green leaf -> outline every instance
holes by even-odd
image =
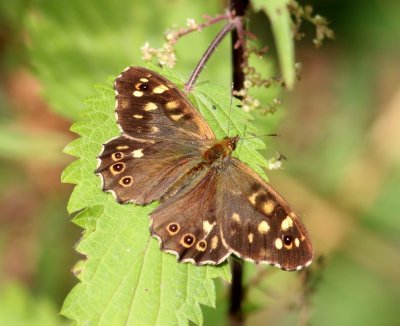
[[[65,152],[79,158],[66,168],[62,176],[62,181],[75,184],[68,206],[69,213],[80,212],[73,221],[85,229],[85,235],[77,247],[78,251],[88,258],[73,269],[81,281],[71,292],[65,300],[61,313],[80,324],[113,325],[123,324],[130,325],[188,325],[189,320],[201,326],[203,319],[200,305],[215,306],[215,292],[213,278],[219,277],[230,281],[230,270],[228,264],[198,267],[191,264],[178,263],[175,256],[160,251],[158,241],[150,237],[148,215],[156,207],[157,203],[145,206],[137,206],[132,204],[122,205],[118,204],[111,195],[102,192],[100,178],[94,174],[102,144],[119,134],[114,115],[114,91],[110,85],[96,85],[96,95],[87,101],[88,107],[82,115],[82,119],[73,125],[72,130],[82,136],[65,147]],[[229,130],[231,135],[242,135],[244,130],[255,131],[248,122],[251,116],[237,108],[235,103],[230,111],[228,107],[230,102],[230,94],[219,87],[207,83],[197,87],[191,97],[207,120],[218,137],[226,136]],[[264,147],[259,139],[248,139],[238,146],[237,155],[258,171],[263,172],[260,166],[266,163],[256,149]],[[177,83],[180,88],[183,84],[172,71],[162,70],[162,74]]]
[[[265,11],[270,20],[277,48],[278,56],[283,77],[287,88],[291,89],[293,86],[295,81],[294,56],[294,42],[292,32],[292,23],[287,5],[291,1],[287,0],[255,0],[252,2],[254,9]]]

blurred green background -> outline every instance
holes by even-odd
[[[306,39],[296,43],[296,56],[303,66],[302,76],[294,91],[280,93],[283,103],[276,114],[260,118],[260,134],[275,132],[281,136],[267,139],[266,157],[270,158],[278,151],[287,157],[284,171],[268,172],[271,182],[302,215],[314,242],[316,254],[325,257],[305,274],[285,273],[258,266],[249,266],[245,285],[250,285],[246,297],[247,325],[400,325],[400,277],[400,41],[400,1],[309,1],[318,13],[328,18],[337,37],[334,42],[329,41],[317,51],[312,44],[313,26],[305,25]],[[184,26],[188,17],[200,22],[203,14],[216,15],[224,10],[224,1],[77,1],[10,1],[0,0],[0,293],[0,325],[48,325],[69,324],[57,314],[66,295],[77,281],[70,271],[79,258],[73,249],[80,236],[80,230],[69,221],[66,206],[72,186],[59,183],[61,171],[73,159],[62,153],[63,147],[76,136],[67,130],[85,106],[83,100],[93,93],[93,84],[106,81],[128,65],[142,64],[140,48],[147,41],[156,48],[163,44],[163,32],[170,26]],[[219,28],[220,24],[182,39],[177,44],[178,63],[175,69],[187,77]],[[212,58],[201,78],[230,87],[230,68],[226,60],[229,43],[227,39]],[[205,325],[221,324],[227,304],[226,285],[218,283],[218,310],[205,309]],[[250,24],[264,45],[274,46],[265,15],[251,15]],[[263,67],[266,72],[277,71],[272,50],[267,54]],[[280,92],[277,88],[259,93],[261,102],[267,103]]]

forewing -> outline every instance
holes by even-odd
[[[201,139],[213,139],[215,138],[213,133],[203,118],[192,105],[184,94],[170,81],[158,74],[152,71],[142,67],[127,67],[116,79],[114,87],[116,94],[116,111],[119,124],[124,133],[132,137],[143,139],[168,139],[172,137],[180,140],[196,138]]]
[[[222,241],[220,229],[219,219],[216,215],[216,189],[218,174],[215,170],[205,169],[200,171],[188,186],[173,197],[166,200],[151,213],[151,231],[152,235],[160,239],[161,247],[162,250],[177,255],[179,261],[190,262],[200,265],[205,264],[218,264],[225,260],[230,254],[230,251]]]
[[[298,270],[310,264],[313,256],[312,244],[305,228],[299,217],[282,197],[268,184],[242,162],[231,157],[225,166],[219,182],[217,192],[221,194],[221,198],[217,200],[217,215],[221,220],[222,234],[225,245],[233,250],[236,255],[247,260],[259,263],[267,263],[286,270]]]
[[[129,138],[124,135],[110,141],[103,146],[103,150],[99,157],[99,166],[96,171],[102,178],[103,184],[103,190],[113,193],[119,203],[130,202],[142,204],[147,204],[154,200],[160,199],[180,178],[184,178],[189,171],[197,165],[200,158],[199,148],[201,143],[192,142],[162,141],[145,142]]]

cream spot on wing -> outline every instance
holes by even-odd
[[[127,149],[130,147],[126,145],[119,145],[121,146],[117,146],[116,149],[120,150]]]
[[[251,196],[248,197],[248,199],[252,205],[255,205],[256,203],[256,198],[258,194],[258,192],[254,192]]]
[[[158,127],[154,126],[152,126],[151,129],[151,131],[155,133],[159,132],[160,129]]]
[[[137,91],[137,90],[133,92],[133,94],[135,97],[139,97],[143,96],[143,92],[141,91]]]
[[[293,220],[288,216],[282,221],[281,226],[281,230],[285,231],[293,226]]]
[[[218,245],[219,240],[218,237],[219,236],[214,236],[211,240],[211,247],[212,249],[216,249]]]
[[[140,78],[140,81],[143,82],[147,82],[150,81],[146,78]]]
[[[282,249],[283,245],[283,243],[281,239],[280,238],[276,238],[275,242],[274,243],[275,247],[279,250]]]
[[[292,211],[289,215],[293,218],[297,217],[295,216],[297,215],[293,212]]]
[[[173,115],[170,115],[170,118],[175,121],[176,121],[180,120],[183,116],[183,114],[177,114]]]
[[[134,158],[139,158],[143,156],[144,156],[143,149],[142,147],[141,149],[139,149],[132,151],[132,154]]]
[[[136,119],[143,119],[144,116],[140,114],[136,114],[132,116]]]
[[[253,233],[249,233],[248,237],[249,243],[252,243],[254,238],[254,237]]]
[[[275,206],[275,202],[272,200],[268,200],[263,204],[262,209],[266,215],[270,215],[274,210]]]
[[[166,91],[167,89],[168,91],[168,87],[164,85],[159,85],[161,86],[158,86],[153,89],[153,93],[158,94],[160,94]]]
[[[300,243],[300,240],[297,238],[296,237],[294,242],[296,247],[299,247]]]
[[[262,234],[264,234],[268,232],[270,228],[269,224],[265,221],[262,221],[258,226],[258,231]]]
[[[215,222],[213,223],[212,224],[207,221],[203,221],[203,229],[207,236],[209,234],[215,225],[216,224]]]
[[[158,108],[156,104],[152,102],[150,102],[146,104],[144,108],[144,111],[153,111],[157,109]]]
[[[232,215],[232,218],[235,222],[240,223],[241,223],[240,216],[238,213],[234,212]]]
[[[174,109],[178,108],[179,104],[179,101],[175,100],[174,100],[172,101],[171,101],[167,103],[166,104],[166,108],[169,109]]]

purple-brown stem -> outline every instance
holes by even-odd
[[[185,85],[184,89],[186,93],[189,93],[193,88],[196,81],[198,77],[211,55],[219,44],[227,34],[229,32],[236,27],[236,21],[231,21],[226,24],[213,40],[203,55],[195,68],[192,73],[188,81]]]
[[[231,44],[232,54],[232,68],[233,90],[234,94],[244,88],[245,75],[243,69],[245,62],[245,33],[246,33],[244,24],[240,24],[235,30],[232,30]],[[243,267],[242,263],[236,260],[232,260],[232,282],[230,296],[229,321],[231,326],[244,325],[244,319],[242,310],[243,290],[243,286],[242,282],[243,276]],[[249,0],[231,0],[230,5],[230,11],[235,13],[236,17],[239,19],[244,16],[249,3]],[[241,96],[235,96],[241,100]]]

